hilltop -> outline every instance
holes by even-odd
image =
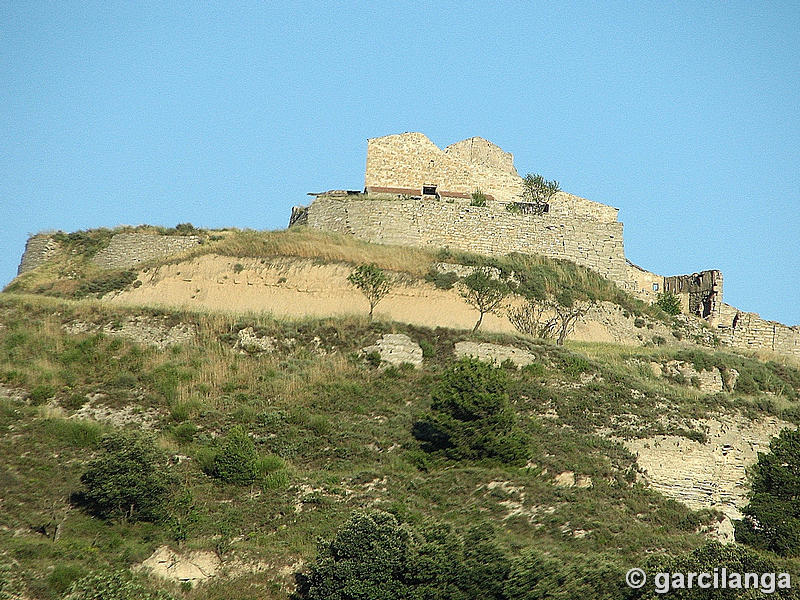
[[[302,228],[282,232],[204,231],[186,225],[170,230],[147,227],[51,234],[45,259],[24,272],[0,294],[0,453],[3,457],[0,562],[11,567],[10,579],[32,598],[60,598],[72,582],[91,570],[152,566],[168,578],[147,578],[147,585],[187,598],[287,598],[295,574],[315,558],[317,537],[330,538],[355,509],[383,509],[412,525],[438,521],[465,535],[476,522],[492,525],[499,549],[514,561],[532,548],[560,561],[566,572],[593,556],[620,573],[654,553],[680,555],[712,539],[730,540],[746,494],[745,470],[781,429],[800,425],[800,371],[791,357],[726,349],[701,320],[668,316],[590,270],[567,261],[522,255],[491,257],[459,252],[385,246]],[[428,412],[440,378],[463,355],[494,361],[508,379],[508,396],[519,427],[529,441],[529,456],[521,467],[487,461],[455,461],[426,451],[413,433],[414,424]],[[118,429],[144,430],[154,435],[184,498],[171,504],[164,524],[99,519],[80,504],[81,476],[90,460],[102,453],[101,436]],[[487,317],[484,331],[469,333],[477,314],[459,296],[456,281],[478,267],[488,267],[500,278],[514,277],[549,295],[593,298],[597,305],[565,347],[517,333],[502,314]],[[236,427],[244,428],[259,455],[260,477],[245,486],[215,478],[212,457]],[[187,238],[186,246],[121,269],[101,262],[117,234]],[[378,307],[376,322],[366,320],[366,301],[345,280],[355,266],[372,262],[391,273],[399,284]]]

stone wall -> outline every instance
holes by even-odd
[[[777,322],[762,319],[758,314],[741,311],[727,304],[721,303],[720,321],[716,330],[720,341],[724,344],[740,348],[755,350],[767,350],[782,354],[787,354],[800,357],[800,326],[791,327]]]
[[[141,263],[154,259],[162,258],[188,250],[198,245],[201,239],[197,236],[175,236],[139,233],[118,233],[112,237],[109,245],[98,253],[93,259],[94,263],[100,267],[112,269],[126,269],[134,267]]]
[[[523,183],[513,166],[513,157],[487,140],[473,138],[454,144],[443,151],[422,133],[403,133],[368,140],[365,185],[367,192],[421,195],[423,186],[435,186],[440,195],[456,194],[467,199],[477,188],[501,204],[522,201]],[[559,191],[550,201],[549,212],[554,215],[610,222],[617,222],[618,209]]]
[[[18,270],[18,275],[31,270],[46,262],[56,254],[60,247],[58,243],[49,236],[45,235],[35,235],[28,239]]]
[[[445,153],[469,163],[508,173],[515,176],[519,175],[514,165],[512,154],[504,151],[499,147],[486,139],[474,137],[452,144],[444,149]]]
[[[314,228],[352,235],[371,242],[439,248],[445,247],[489,255],[503,255],[514,252],[539,254],[554,258],[567,259],[591,269],[629,289],[633,286],[627,279],[627,264],[624,256],[622,223],[604,222],[568,217],[560,214],[524,215],[510,213],[501,205],[493,203],[484,207],[470,206],[467,200],[450,202],[432,199],[389,199],[353,200],[321,196],[308,209],[308,225]]]
[[[681,299],[684,312],[705,319],[714,324],[719,322],[721,313],[723,292],[723,279],[720,270],[709,270],[689,275],[678,275],[664,278],[664,291],[678,295]]]

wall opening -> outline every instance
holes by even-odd
[[[653,291],[655,292],[659,291],[659,284],[657,283],[653,283],[652,286]]]
[[[422,195],[425,195],[438,196],[437,190],[437,186],[435,185],[423,185],[422,190]]]

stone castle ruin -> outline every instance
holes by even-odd
[[[407,133],[369,139],[364,190],[339,190],[316,194],[311,206],[295,206],[292,211],[289,227],[302,225],[355,236],[369,242],[462,250],[488,255],[503,255],[513,252],[539,254],[553,258],[569,260],[598,272],[638,298],[652,303],[660,291],[674,292],[680,299],[683,312],[706,320],[722,343],[746,349],[765,349],[800,357],[800,327],[791,327],[739,310],[723,302],[723,277],[718,269],[665,277],[646,270],[625,259],[622,228],[616,208],[562,192],[552,195],[546,204],[533,206],[523,197],[523,181],[514,167],[513,156],[485,139],[474,137],[451,145],[442,150],[421,133]],[[189,250],[201,241],[198,237],[135,232],[118,232],[92,260],[97,267],[109,269],[133,269],[147,261],[164,258]],[[20,275],[37,268],[60,253],[60,244],[52,235],[38,234],[29,238],[19,269]],[[485,204],[473,202],[472,194],[479,189],[485,197]]]
[[[800,356],[800,329],[761,319],[756,313],[745,313],[723,303],[723,278],[720,270],[708,270],[686,275],[660,276],[634,264],[625,258],[622,223],[618,219],[618,209],[561,191],[553,195],[546,204],[532,211],[523,195],[523,180],[514,167],[513,156],[488,140],[476,136],[440,149],[422,133],[413,132],[368,139],[364,190],[335,190],[315,195],[310,206],[293,206],[289,227],[299,225],[350,235],[376,243],[455,249],[490,255],[503,255],[513,252],[539,254],[553,258],[569,260],[593,270],[616,283],[622,289],[650,303],[664,290],[678,295],[684,313],[707,320],[723,343],[755,349],[762,348]],[[476,190],[485,195],[485,206],[476,205],[471,199]]]

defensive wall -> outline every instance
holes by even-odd
[[[168,235],[135,233],[118,233],[113,236],[107,246],[101,250],[92,258],[92,262],[101,268],[112,269],[130,269],[144,262],[174,255],[197,246],[202,239],[197,236],[186,236]],[[59,252],[60,244],[50,236],[45,234],[38,234],[28,239],[17,273],[22,274],[39,266]]]
[[[490,204],[484,207],[472,206],[465,200],[455,199],[451,202],[429,198],[391,198],[359,199],[319,196],[305,214],[306,223],[313,228],[353,235],[361,239],[379,243],[455,249],[490,255],[503,255],[513,252],[540,254],[555,258],[567,259],[592,269],[608,278],[626,285],[627,266],[623,250],[622,224],[617,221],[592,220],[555,213],[534,216],[510,213],[500,204]]]

